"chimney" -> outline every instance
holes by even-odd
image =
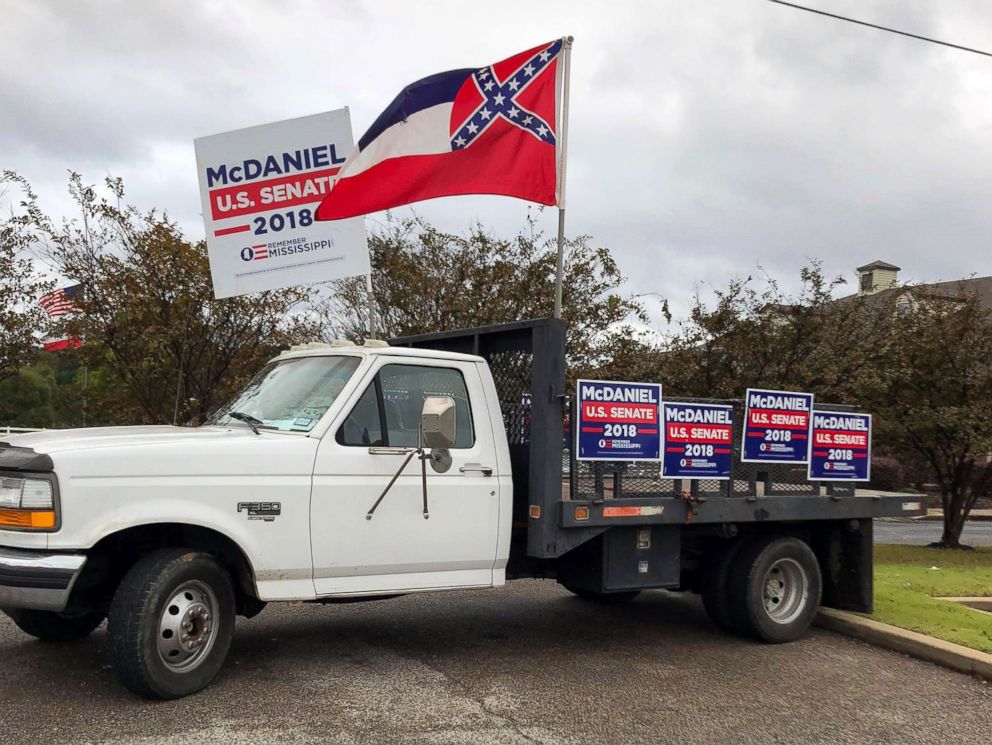
[[[898,283],[897,277],[901,267],[879,260],[877,260],[857,268],[859,275],[859,294],[865,295],[896,287]]]

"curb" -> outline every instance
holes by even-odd
[[[817,626],[945,667],[992,681],[992,655],[918,633],[868,619],[855,614],[828,608],[821,608],[814,622]]]

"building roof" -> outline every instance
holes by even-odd
[[[875,269],[882,269],[895,271],[899,271],[901,268],[890,263],[879,260],[876,260],[872,262],[856,269],[860,272]]]
[[[874,299],[879,299],[907,293],[921,292],[949,299],[953,299],[969,293],[973,293],[978,296],[983,307],[992,311],[992,276],[980,277],[940,282],[898,286],[884,289],[870,294],[866,297]],[[860,296],[860,292],[837,299],[837,302],[850,301]]]
[[[952,296],[969,293],[977,294],[985,308],[992,310],[992,276],[987,276],[949,281],[923,284],[917,286],[941,295]]]

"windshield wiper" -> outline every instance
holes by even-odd
[[[242,412],[235,411],[233,412],[228,412],[227,416],[233,419],[246,423],[256,435],[260,435],[259,425],[265,426],[263,421]]]

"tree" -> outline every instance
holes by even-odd
[[[874,341],[884,334],[892,314],[879,303],[858,296],[838,300],[833,296],[844,280],[826,278],[818,262],[800,271],[800,291],[787,294],[773,278],[732,280],[726,288],[715,290],[715,303],[708,305],[698,293],[687,317],[665,333],[617,340],[611,358],[599,374],[627,379],[663,380],[668,395],[720,398],[741,397],[746,387],[759,387],[812,390],[836,403],[854,403],[861,377],[873,368],[881,353]]]
[[[14,212],[0,223],[0,381],[7,379],[33,360],[38,348],[38,338],[47,326],[47,317],[36,301],[52,289],[53,283],[37,276],[32,260],[25,255],[30,244],[29,216],[23,213]],[[0,187],[10,185],[22,189],[27,200],[34,196],[27,184],[14,173],[5,170],[0,178]]]
[[[219,300],[213,298],[205,243],[189,241],[166,215],[123,206],[124,190],[120,179],[106,179],[107,198],[72,173],[68,188],[81,214],[80,220],[55,223],[44,214],[33,197],[27,203],[31,227],[60,273],[84,285],[81,313],[67,322],[68,331],[84,339],[80,360],[96,371],[99,385],[94,391],[99,419],[121,422],[163,423],[202,419],[225,400],[282,347],[317,335],[317,328],[300,310],[312,292],[308,289],[292,289]]]
[[[879,414],[878,433],[890,446],[927,463],[940,489],[944,520],[939,547],[959,548],[962,529],[978,497],[989,495],[992,485],[992,315],[978,296],[963,286],[958,293],[938,295],[923,288],[906,293],[913,301],[903,304],[885,342],[884,359],[864,388],[863,400]]]
[[[838,280],[827,281],[817,263],[802,270],[800,292],[785,294],[771,278],[761,286],[752,278],[736,280],[717,292],[712,308],[697,297],[688,318],[666,334],[621,340],[595,374],[604,378],[663,381],[666,395],[723,398],[741,397],[748,386],[812,391],[819,401],[855,405],[875,415],[875,452],[897,457],[916,474],[923,470],[940,486],[945,521],[940,546],[960,547],[961,531],[977,499],[992,492],[992,317],[978,296],[966,290],[938,295],[923,288],[904,288],[879,294],[834,298]]]
[[[557,251],[555,242],[544,238],[529,219],[527,228],[510,239],[497,237],[476,224],[463,236],[443,232],[418,219],[400,220],[388,219],[385,229],[369,236],[376,317],[375,335],[385,338],[552,316],[554,300],[554,279]],[[637,300],[618,293],[624,279],[608,249],[592,246],[587,235],[567,240],[564,265],[563,316],[568,325],[567,340],[571,365],[587,368],[607,352],[611,328],[634,317],[643,320],[643,312]],[[323,310],[329,331],[350,338],[369,337],[369,303],[364,277],[334,282],[332,295]]]
[[[53,404],[55,384],[53,377],[49,375],[43,365],[38,364],[22,368],[14,375],[0,382],[0,420],[9,426],[22,427],[50,427],[56,424],[57,415]]]

